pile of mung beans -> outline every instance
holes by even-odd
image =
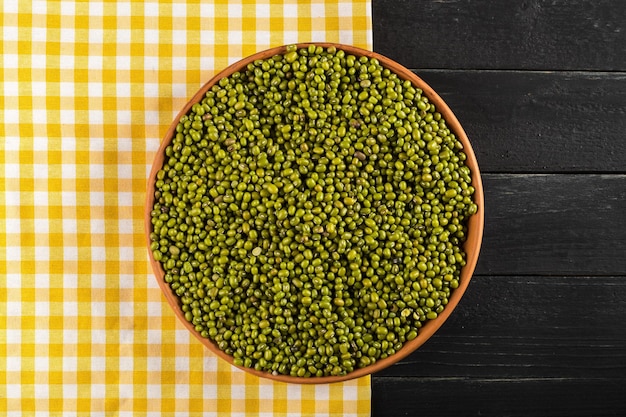
[[[442,312],[458,282],[466,258],[462,246],[466,238],[468,217],[477,211],[463,147],[440,114],[419,89],[381,65],[377,59],[351,55],[335,47],[291,46],[282,54],[254,62],[216,83],[178,122],[170,144],[165,149],[165,163],[156,176],[150,248],[154,258],[163,266],[165,280],[178,297],[185,317],[200,335],[210,339],[238,365],[270,373],[300,377],[344,375],[394,354],[417,335],[422,325]]]

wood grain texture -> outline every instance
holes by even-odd
[[[421,70],[415,72],[434,89],[451,108],[469,136],[482,172],[605,172],[626,173],[626,73],[546,72],[512,71],[491,71]]]
[[[443,327],[422,347],[399,363],[377,374],[375,378],[400,377],[429,378],[464,378],[501,380],[512,379],[574,379],[578,378],[597,379],[615,379],[626,378],[626,328],[623,324],[626,317],[626,278],[617,276],[600,277],[592,276],[479,276],[474,278],[460,303]]]
[[[441,417],[503,417],[527,417],[531,416],[552,417],[621,417],[626,415],[626,402],[625,389],[626,379],[593,379],[529,378],[497,380],[490,379],[440,378],[396,378],[372,379],[372,415],[378,417],[418,416]]]
[[[462,301],[444,326],[423,346],[403,361],[372,377],[372,398],[373,416],[554,416],[626,416],[626,328],[623,324],[626,317],[626,279],[622,277],[555,277],[547,276],[481,277],[474,278]]]
[[[621,0],[571,1],[517,0],[496,2],[488,0],[448,0],[412,1],[408,0],[392,1],[374,0],[372,4],[374,50],[390,57],[411,68],[565,70],[626,71],[626,8]]]
[[[603,175],[485,174],[483,180],[485,195],[485,225],[483,243],[475,274],[506,275],[525,274],[552,275],[626,275],[626,175]]]
[[[485,231],[477,270],[465,295],[446,323],[426,344],[404,360],[372,377],[372,416],[572,416],[589,417],[626,415],[626,4],[620,0],[514,0],[503,2],[484,0],[372,0],[374,50],[403,64],[429,84],[449,105],[467,132],[482,171],[485,196]]]

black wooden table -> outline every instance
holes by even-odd
[[[471,0],[407,1],[373,0],[374,50],[407,66],[434,88],[455,112],[472,142],[482,173],[485,192],[485,228],[483,246],[476,272],[466,294],[451,317],[432,339],[406,360],[372,377],[372,416],[626,416],[626,3],[622,0],[513,0],[505,1]]]

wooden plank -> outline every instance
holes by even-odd
[[[587,175],[565,174],[561,175],[527,174],[484,174],[483,179],[485,194],[485,225],[483,243],[476,271],[477,274],[504,275],[626,275],[626,175]]]
[[[407,1],[373,0],[374,50],[410,67],[446,100],[465,128],[477,154],[485,187],[486,216],[483,246],[476,273],[466,295],[445,325],[421,348],[400,363],[372,377],[372,416],[422,415],[451,416],[626,416],[626,223],[626,48],[626,8],[620,0],[575,0],[571,1],[519,0],[496,2],[485,0],[445,0]]]
[[[475,150],[481,170],[488,172],[626,172],[626,73],[612,73],[488,71],[455,71],[421,70],[416,73],[436,90],[453,110],[465,129]]]
[[[372,378],[372,417],[421,416],[454,417],[462,416],[499,417],[526,417],[530,416],[553,417],[587,417],[622,416],[626,415],[625,378],[613,379],[567,379],[531,378],[500,380],[488,379],[444,378],[404,378]]]
[[[626,378],[626,276],[601,277],[597,276],[475,276],[463,298],[444,326],[428,341],[411,355],[390,368],[375,374],[374,379],[393,377],[412,377],[418,385],[421,380],[445,378],[507,380],[544,378],[555,380]]]
[[[374,0],[372,4],[374,49],[412,68],[503,69],[626,71],[626,10],[621,0],[580,0],[570,1],[514,0],[503,2],[495,2],[487,0],[433,0],[427,1],[393,0]]]

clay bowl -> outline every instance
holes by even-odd
[[[403,347],[394,354],[373,364],[341,376],[313,377],[297,377],[282,375],[276,375],[247,368],[240,368],[245,371],[258,376],[289,383],[310,384],[332,383],[360,377],[377,372],[403,359],[420,347],[440,328],[453,311],[461,299],[469,284],[477,262],[481,245],[484,225],[484,204],[483,189],[479,169],[476,158],[466,134],[454,114],[438,94],[422,80],[408,69],[388,58],[377,53],[346,45],[326,43],[315,43],[323,47],[334,46],[352,55],[376,58],[380,63],[403,79],[411,81],[414,86],[420,88],[446,120],[447,125],[462,143],[467,157],[466,164],[472,171],[472,184],[475,188],[474,201],[478,206],[478,212],[469,218],[467,239],[464,246],[467,256],[466,264],[461,271],[459,287],[453,291],[443,312],[435,319],[426,322],[419,331],[416,338],[405,343]],[[203,86],[181,110],[167,131],[155,157],[148,181],[145,209],[145,230],[148,247],[150,244],[150,234],[152,230],[151,211],[154,205],[154,198],[156,175],[164,163],[166,146],[171,142],[178,120],[190,110],[193,104],[200,102],[207,91],[222,78],[242,69],[248,64],[258,59],[265,59],[285,52],[286,46],[280,46],[257,53],[231,65],[216,75]],[[210,340],[201,336],[185,318],[178,297],[164,280],[164,271],[160,264],[153,258],[152,252],[148,250],[152,269],[165,298],[178,319],[196,338],[212,352],[232,365],[234,359],[222,351]],[[310,44],[299,44],[298,47],[304,47]]]

